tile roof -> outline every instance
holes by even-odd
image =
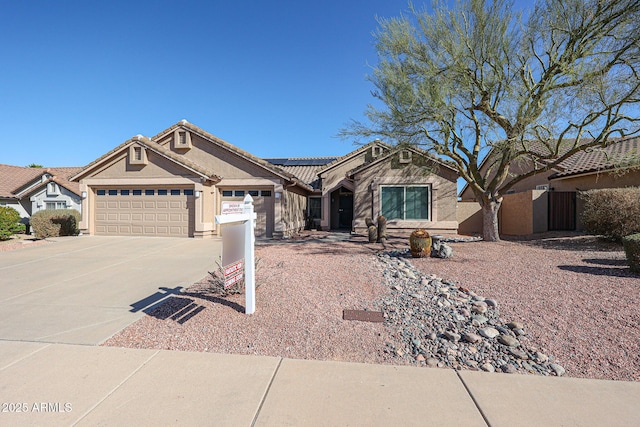
[[[81,167],[62,167],[40,168],[31,168],[0,164],[0,197],[9,198],[20,198],[40,188],[48,182],[53,181],[66,188],[77,195],[79,195],[79,183],[69,181],[70,176],[76,173],[82,169]],[[53,177],[33,187],[31,186],[41,179],[42,175],[46,173]]]
[[[278,166],[285,171],[295,176],[302,182],[310,186],[315,190],[320,190],[321,182],[318,176],[318,170],[323,166],[336,160],[337,157],[312,157],[310,158],[290,158],[268,159],[263,159],[268,162]]]
[[[549,177],[553,179],[588,173],[592,173],[626,166],[631,163],[640,161],[640,136],[621,140],[604,148],[596,147],[578,152],[559,164],[558,171]]]
[[[17,189],[40,176],[44,173],[44,169],[40,168],[31,168],[1,164],[0,165],[0,197],[7,198],[17,198],[14,192]]]

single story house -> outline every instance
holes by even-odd
[[[640,186],[640,137],[622,138],[605,148],[598,147],[578,152],[560,163],[555,168],[522,180],[505,194],[499,214],[500,232],[509,235],[523,235],[547,231],[572,230],[583,230],[581,215],[584,207],[578,193],[588,190]],[[461,192],[458,213],[461,233],[480,233],[482,228],[480,207],[469,187],[465,186]],[[521,174],[532,169],[525,162],[510,167],[511,174]],[[484,161],[481,170],[486,166]]]
[[[36,168],[22,167],[10,165],[0,164],[0,206],[6,206],[14,208],[21,216],[21,222],[27,224],[31,215],[40,210],[51,209],[72,209],[81,210],[81,196],[78,183],[69,181],[69,177],[77,172],[82,168],[76,167]]]
[[[366,216],[375,217],[381,213],[389,217],[389,229],[405,230],[421,227],[437,232],[456,232],[456,172],[449,164],[418,149],[392,147],[377,140],[341,157],[282,159],[261,159],[183,120],[152,137],[137,135],[100,157],[72,176],[71,180],[79,184],[83,216],[80,227],[84,234],[172,236],[206,238],[220,234],[220,226],[215,224],[214,216],[221,213],[223,202],[241,201],[247,193],[253,197],[257,217],[256,235],[262,237],[284,238],[310,226],[323,229],[342,229],[360,232],[366,229],[364,222]]]

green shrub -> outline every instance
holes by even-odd
[[[584,200],[584,211],[582,217],[583,223],[586,231],[591,234],[603,235],[619,242],[625,236],[640,232],[640,187],[631,187],[628,188],[592,190],[581,193],[580,197]]]
[[[640,233],[624,237],[622,240],[625,251],[626,257],[632,271],[640,274]]]
[[[9,240],[13,234],[17,233],[24,230],[24,224],[20,224],[19,222],[21,218],[19,213],[13,208],[4,206],[0,206],[0,241],[5,240]]]
[[[60,210],[41,210],[32,215],[30,221],[31,227],[36,237],[40,239],[51,237],[66,236],[73,236],[79,233],[78,225],[81,218],[80,212],[73,209],[62,209]]]

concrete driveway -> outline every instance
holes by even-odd
[[[176,292],[204,277],[214,267],[220,252],[220,241],[173,238],[79,236],[55,239],[49,244],[0,253],[0,340],[12,340],[97,345],[144,315],[144,311]]]

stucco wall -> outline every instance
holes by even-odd
[[[591,189],[614,188],[620,188],[632,186],[640,186],[640,169],[621,176],[618,176],[606,173],[585,175],[576,177],[551,180],[551,186],[557,191],[582,191]]]
[[[250,161],[246,160],[225,148],[219,146],[204,139],[193,133],[191,133],[192,148],[188,150],[174,150],[179,154],[188,159],[202,166],[207,168],[220,176],[227,179],[261,177],[275,177],[276,175]],[[168,148],[172,147],[173,132],[158,142],[164,145]]]
[[[458,201],[457,207],[458,233],[463,234],[473,235],[482,233],[482,213],[480,204],[476,201]]]
[[[457,211],[457,173],[447,168],[429,161],[426,168],[411,164],[405,165],[396,163],[392,157],[387,160],[373,165],[356,174],[354,178],[355,182],[354,201],[354,228],[357,233],[366,233],[365,217],[375,218],[381,213],[380,198],[380,189],[382,185],[427,185],[431,187],[430,220],[389,220],[386,227],[390,230],[408,231],[418,228],[423,228],[435,233],[456,233],[458,228]]]
[[[307,196],[290,190],[283,193],[282,202],[282,211],[283,233],[284,236],[290,236],[304,229],[305,225],[305,215],[307,207]]]
[[[530,191],[527,191],[518,193],[505,195],[501,207],[501,233],[507,235],[527,235],[533,233],[533,212],[532,195]]]
[[[534,190],[539,185],[551,185],[549,181],[548,177],[554,173],[554,171],[546,171],[525,179],[517,183],[509,189],[517,193],[529,190]],[[509,169],[510,176],[513,177],[520,175],[530,170],[530,163],[528,163],[523,161],[523,162],[512,164]],[[461,200],[474,200],[475,196],[468,186],[460,194]],[[487,167],[486,162],[481,169],[482,175],[486,174]]]

